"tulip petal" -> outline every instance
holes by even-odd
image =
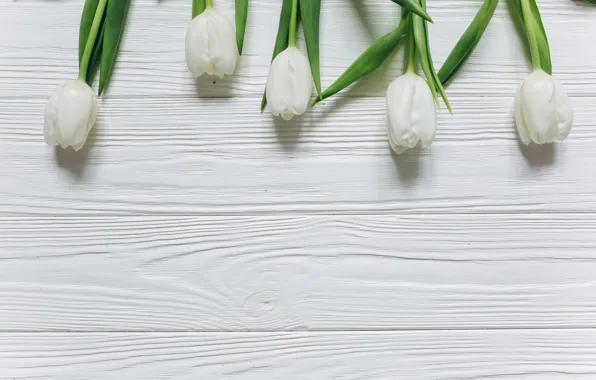
[[[399,155],[406,150],[414,147],[419,143],[423,147],[430,145],[434,139],[436,130],[436,111],[434,99],[426,81],[414,73],[409,72],[394,80],[388,88],[386,97],[388,121],[388,135],[390,147]]]
[[[527,145],[532,141],[538,144],[543,144],[566,139],[570,131],[573,120],[573,113],[571,103],[563,88],[556,79],[539,69],[530,74],[521,85],[516,97],[515,110],[516,125],[523,143]]]
[[[44,137],[49,146],[54,146],[59,145],[64,148],[71,146],[76,150],[81,149],[84,144],[90,130],[96,122],[96,98],[92,89],[83,81],[77,80],[68,82],[59,87],[51,96],[45,110],[44,117]]]
[[[186,63],[189,70],[196,79],[204,74],[213,75],[221,78],[225,75],[231,75],[235,70],[238,54],[237,42],[234,27],[232,21],[212,8],[205,11],[191,21],[188,27],[185,40]]]
[[[310,98],[312,94],[312,75],[310,69],[310,63],[304,54],[294,46],[290,46],[276,57],[270,66],[266,89],[266,96],[267,102],[272,113],[287,120],[291,119],[295,115],[299,115],[305,112],[308,106]]]
[[[271,61],[273,62],[278,55],[288,47],[289,27],[292,14],[292,0],[283,0],[280,13],[278,29],[273,54]],[[266,89],[263,95],[261,105],[261,113],[267,105],[267,102]]]
[[[531,141],[526,123],[523,115],[521,101],[521,85],[517,92],[515,99],[514,110],[514,115],[517,128],[519,136],[523,144],[529,145]]]
[[[556,106],[557,124],[559,132],[558,139],[561,141],[566,139],[570,133],[573,121],[573,113],[571,101],[559,81],[553,78],[554,80],[556,91]]]

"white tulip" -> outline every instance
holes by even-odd
[[[434,99],[426,81],[419,76],[412,72],[408,72],[393,81],[388,88],[386,97],[388,118],[388,134],[390,147],[399,155],[408,149],[413,148],[419,143],[423,147],[430,145],[434,138],[436,130],[436,111]]]
[[[291,46],[276,56],[271,65],[269,71],[266,88],[266,93],[267,103],[272,113],[276,116],[281,116],[284,120],[289,120],[295,115],[299,115],[305,112],[308,106],[312,92],[312,76],[309,62],[307,58],[296,46]]]
[[[92,127],[95,123],[97,114],[97,102],[96,97],[92,89],[83,81],[79,80],[67,82],[58,88],[51,96],[45,109],[44,120],[44,129],[45,141],[51,146],[55,146],[59,145],[63,148],[71,147],[77,151],[82,148]]]
[[[531,142],[542,144],[565,140],[570,132],[573,120],[573,112],[570,100],[559,82],[542,70],[538,69],[529,75],[520,86],[515,99],[515,118],[519,135],[523,143],[527,145]]]
[[[238,51],[234,26],[229,19],[212,8],[208,8],[190,22],[186,33],[185,46],[186,60],[188,68],[196,79],[204,74],[213,75],[221,78],[225,75],[229,75],[233,74],[235,69],[238,55]]]

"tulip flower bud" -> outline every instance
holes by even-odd
[[[521,85],[515,99],[515,119],[520,138],[524,144],[528,145],[532,141],[537,144],[542,144],[565,140],[570,132],[573,120],[573,112],[570,100],[559,82],[541,69],[537,69],[527,77]]]
[[[271,64],[269,71],[266,88],[266,95],[267,103],[272,113],[276,116],[281,116],[284,120],[289,120],[295,115],[300,115],[306,111],[312,92],[312,77],[310,64],[307,58],[299,49],[294,46],[290,46],[276,57]]]
[[[85,143],[89,132],[95,123],[96,119],[97,100],[93,91],[84,81],[78,80],[67,82],[58,88],[50,98],[45,110],[44,121],[44,133],[47,144],[51,146],[55,146],[59,145],[63,148],[71,147],[77,152]]]
[[[409,149],[414,147],[420,142],[421,146],[425,147],[431,144],[434,138],[436,130],[436,111],[434,99],[427,83],[419,76],[412,72],[408,72],[393,81],[387,91],[388,130],[389,144],[396,154],[400,154]]]
[[[204,74],[213,75],[221,78],[225,75],[232,75],[235,69],[238,55],[238,50],[235,31],[233,24],[229,19],[212,8],[208,8],[202,13],[193,19],[190,23],[187,30],[185,44],[186,60],[188,68],[196,79]]]

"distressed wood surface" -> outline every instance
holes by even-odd
[[[44,145],[41,134],[43,101],[5,101],[0,104],[0,116],[6,121],[0,135],[3,180],[0,184],[0,212],[12,215],[118,215],[145,214],[182,215],[300,213],[447,213],[594,212],[596,208],[594,169],[585,162],[593,154],[596,132],[593,127],[595,98],[575,98],[576,114],[573,134],[566,143],[540,147],[522,147],[518,142],[510,110],[513,98],[471,98],[452,98],[457,114],[452,117],[442,112],[436,141],[430,149],[410,152],[400,157],[391,154],[386,138],[384,103],[380,98],[350,99],[341,110],[319,107],[304,118],[288,122],[275,121],[270,115],[260,115],[257,98],[204,101],[193,99],[106,100],[102,105],[102,114],[90,143],[79,153],[56,150]]]
[[[275,37],[280,2],[269,0],[252,1],[250,9],[243,57],[239,60],[237,75],[222,80],[210,78],[202,79],[196,84],[186,67],[184,56],[184,37],[190,16],[191,0],[141,0],[132,4],[119,58],[106,97],[125,97],[260,97],[264,88]],[[36,97],[47,98],[52,90],[66,80],[76,78],[78,25],[81,9],[81,1],[2,0],[0,43],[2,50],[0,57],[0,97]],[[331,0],[323,3],[321,22],[321,80],[324,87],[332,83],[371,42],[396,26],[399,15],[398,6],[387,0],[366,1],[358,0]],[[552,51],[554,71],[571,95],[596,96],[596,49],[592,48],[596,35],[593,22],[596,17],[596,8],[571,0],[547,0],[540,4]],[[522,54],[523,45],[503,0],[469,64],[470,69],[462,72],[449,88],[450,95],[511,96],[530,70],[529,59]],[[429,11],[437,21],[429,28],[434,61],[437,67],[442,63],[479,7],[479,0],[438,0],[429,2]],[[399,74],[403,57],[401,51],[391,62],[346,93],[351,96],[384,95],[389,82]],[[218,9],[233,17],[233,0],[219,0]],[[47,17],[58,13],[60,17]]]
[[[377,379],[381,380],[510,379],[534,380],[555,379],[592,380],[596,375],[596,336],[593,330],[552,331],[538,330],[514,330],[510,331],[443,331],[287,333],[154,333],[36,334],[14,333],[0,335],[0,376],[4,379],[147,379],[294,379]]]
[[[122,217],[97,218],[53,217],[8,218],[0,220],[0,239],[5,247],[0,256],[0,327],[5,331],[191,331],[350,330],[504,328],[574,328],[596,325],[596,263],[594,259],[596,220],[592,215],[540,215],[336,216]]]
[[[260,97],[266,80],[279,9],[278,1],[252,0],[244,51],[235,76],[194,81],[184,65],[184,35],[190,16],[190,0],[139,0],[132,3],[127,28],[110,87],[100,101],[99,120],[86,147],[77,154],[48,148],[43,141],[43,107],[53,88],[77,75],[77,36],[82,0],[0,0],[0,379],[392,379],[592,379],[596,377],[596,191],[594,164],[596,105],[596,7],[569,0],[539,0],[553,55],[554,72],[572,97],[576,120],[568,142],[544,147],[520,147],[512,117],[513,96],[530,67],[503,0],[471,60],[447,91],[456,114],[440,113],[437,138],[431,149],[393,156],[387,144],[384,93],[389,82],[401,73],[402,52],[364,81],[289,123],[259,112]],[[374,39],[393,29],[399,9],[389,1],[325,0],[321,22],[321,70],[323,87],[328,86]],[[477,9],[481,0],[437,0],[428,2],[435,24],[429,28],[435,64],[438,68]],[[233,0],[215,0],[217,8],[232,16]]]

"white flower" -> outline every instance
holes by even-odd
[[[281,116],[284,120],[289,120],[295,115],[299,115],[305,112],[308,106],[312,91],[312,76],[309,62],[306,56],[298,49],[295,46],[291,46],[276,56],[271,65],[269,71],[266,88],[266,93],[267,103],[272,113],[276,116]]]
[[[425,80],[411,71],[394,80],[390,85],[387,91],[388,132],[389,142],[392,149],[398,154],[416,146],[420,142],[421,146],[425,147],[431,144],[434,138],[436,130],[436,110],[433,96]]]
[[[45,110],[44,119],[44,129],[45,141],[51,146],[55,146],[59,145],[63,148],[70,146],[77,151],[84,145],[89,132],[95,123],[97,112],[97,102],[96,97],[92,89],[83,81],[79,80],[67,82],[59,87],[50,98]]]
[[[573,120],[573,112],[570,100],[559,82],[542,70],[536,70],[528,76],[520,86],[515,99],[515,118],[519,135],[523,143],[527,145],[531,142],[542,144],[565,140],[570,132]]]
[[[212,8],[208,8],[202,13],[193,19],[190,23],[187,30],[185,42],[186,61],[188,68],[196,79],[204,74],[213,75],[221,78],[225,75],[232,75],[235,69],[238,55],[238,51],[234,26],[229,19]]]

